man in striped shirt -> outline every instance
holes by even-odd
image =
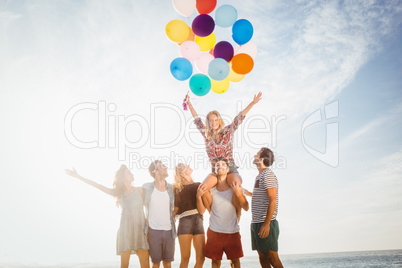
[[[279,258],[278,251],[278,246],[279,226],[276,218],[278,211],[278,182],[276,177],[269,167],[274,163],[274,154],[269,148],[262,147],[254,157],[253,163],[257,166],[259,173],[255,180],[255,183],[252,195],[251,206],[252,214],[251,231],[252,249],[258,251],[260,263],[263,268],[267,267],[282,268],[283,266]]]

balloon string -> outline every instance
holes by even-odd
[[[183,104],[183,108],[186,112],[188,110],[186,100],[188,96],[189,91],[188,91],[185,98],[184,98],[183,102],[182,106]]]
[[[182,103],[183,107],[183,110],[187,111],[188,110],[186,101],[186,97],[183,101],[183,105]]]

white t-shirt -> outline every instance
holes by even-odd
[[[237,216],[235,207],[232,202],[232,198],[233,192],[230,188],[225,191],[218,191],[214,186],[210,191],[212,198],[212,203],[210,217],[209,227],[212,231],[220,233],[226,233],[230,234],[239,232],[239,228]]]
[[[149,206],[149,214],[148,219],[150,228],[156,230],[167,230],[165,231],[171,230],[170,215],[170,200],[167,191],[160,192],[155,186],[150,199]]]

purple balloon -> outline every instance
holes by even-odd
[[[209,35],[213,32],[215,25],[215,23],[212,17],[206,14],[199,14],[193,21],[192,25],[192,29],[195,35],[202,37],[205,37]]]
[[[215,45],[213,52],[215,58],[222,58],[226,60],[228,63],[231,60],[234,54],[234,50],[232,46],[229,42],[225,41],[221,41]]]

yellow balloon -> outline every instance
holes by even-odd
[[[230,83],[229,81],[229,77],[225,78],[225,79],[220,81],[216,81],[212,79],[210,79],[211,81],[211,90],[216,93],[219,94],[221,94],[227,91],[229,87]]]
[[[230,71],[228,77],[228,79],[232,82],[238,82],[242,80],[245,76],[246,75],[241,74],[237,74],[237,73],[233,71],[232,67],[232,63],[229,64],[230,68]]]
[[[190,29],[188,25],[183,21],[178,19],[177,19],[170,21],[166,26],[165,31],[168,38],[174,42],[181,42],[185,41],[188,37],[190,33]]]
[[[204,37],[196,36],[195,41],[198,45],[199,44],[201,51],[207,51],[211,50],[214,46],[216,42],[216,37],[214,33],[213,32],[208,36]]]

